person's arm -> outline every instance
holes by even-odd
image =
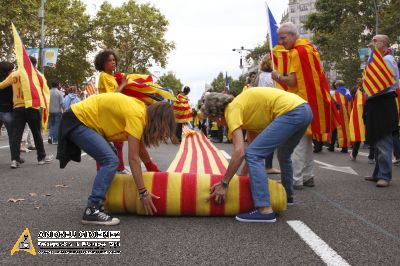
[[[122,80],[120,85],[119,86],[116,90],[116,92],[122,92],[127,84],[127,75],[125,74],[123,74]]]
[[[152,200],[154,198],[158,199],[158,197],[147,191],[147,190],[144,184],[140,163],[139,151],[140,149],[140,141],[129,134],[128,139],[128,159],[133,178],[137,187],[140,196],[140,200],[144,208],[147,215],[152,215],[157,212],[157,210]]]
[[[232,132],[232,140],[234,148],[233,154],[226,171],[222,179],[219,183],[213,185],[211,189],[211,194],[207,199],[215,198],[216,203],[221,203],[225,200],[226,194],[228,187],[229,182],[236,173],[238,169],[243,161],[245,153],[245,148],[242,130],[240,127]]]
[[[272,79],[279,82],[283,83],[288,86],[290,87],[294,87],[297,85],[297,81],[295,72],[291,73],[288,75],[281,75],[278,71],[274,70],[271,74]]]
[[[140,143],[139,157],[144,164],[146,168],[147,171],[156,172],[160,172],[160,171],[157,166],[151,159],[151,158],[145,145],[144,144],[143,139]]]
[[[12,85],[13,78],[12,75],[13,74],[9,74],[6,79],[1,82],[0,83],[0,89],[4,89]]]

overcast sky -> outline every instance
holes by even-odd
[[[267,32],[267,22],[265,8],[265,1],[261,0],[204,0],[200,1],[186,0],[137,0],[141,3],[151,2],[166,17],[169,23],[166,39],[175,43],[176,49],[168,55],[168,66],[164,69],[158,68],[152,70],[156,75],[171,71],[181,80],[183,84],[191,87],[190,100],[194,105],[203,93],[206,83],[210,83],[220,72],[226,73],[236,79],[242,73],[239,64],[240,55],[231,49],[242,47],[250,49],[264,42]],[[284,12],[288,6],[288,0],[268,0],[267,2],[278,24]],[[82,0],[86,4],[89,13],[93,14],[104,1],[100,0]],[[112,5],[117,6],[122,4],[124,0],[111,0]]]

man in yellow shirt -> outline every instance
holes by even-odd
[[[102,204],[109,186],[118,167],[118,159],[108,141],[128,141],[128,158],[131,171],[138,190],[140,200],[147,214],[152,215],[157,211],[151,199],[158,197],[148,192],[144,185],[140,163],[140,151],[146,146],[157,146],[161,142],[167,142],[170,138],[173,143],[177,142],[175,136],[175,118],[171,106],[165,102],[156,103],[147,107],[140,100],[118,93],[111,93],[92,96],[81,102],[72,105],[70,110],[64,113],[61,120],[59,141],[57,157],[60,161],[60,167],[64,168],[69,160],[80,161],[80,148],[94,158],[100,165],[96,175],[91,193],[82,220],[82,224],[115,225],[119,223],[119,219],[111,217],[102,211]]]
[[[294,94],[275,88],[263,88],[257,87],[245,91],[235,98],[233,96],[219,93],[212,93],[207,95],[201,112],[213,121],[228,127],[228,137],[232,139],[234,150],[226,172],[221,181],[213,186],[210,198],[214,198],[217,203],[221,203],[225,198],[229,182],[237,171],[245,157],[249,170],[253,202],[257,211],[237,215],[236,220],[246,222],[276,222],[276,217],[271,208],[268,189],[267,175],[264,164],[265,158],[277,148],[279,161],[282,173],[281,178],[287,193],[288,204],[293,204],[293,174],[291,160],[291,155],[294,149],[304,134],[312,119],[312,112],[306,101]],[[259,134],[248,147],[246,153],[242,130]]]
[[[28,123],[28,125],[31,130],[34,140],[35,146],[37,150],[37,156],[38,164],[41,165],[52,162],[52,156],[47,156],[44,148],[42,135],[41,132],[41,115],[40,110],[32,107],[25,108],[25,104],[23,90],[21,84],[19,71],[18,70],[11,73],[4,81],[0,83],[0,90],[12,85],[13,91],[13,105],[14,121],[13,119],[14,126],[11,144],[11,168],[16,169],[24,162],[20,157],[20,146],[23,133],[26,123]],[[33,66],[36,67],[37,61],[35,57],[30,57]],[[43,75],[42,76],[45,83],[47,82]]]

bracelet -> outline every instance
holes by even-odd
[[[146,190],[146,187],[141,187],[143,188],[138,188],[138,191],[145,190]]]
[[[228,188],[229,184],[230,183],[224,180],[221,180],[220,183],[223,188]]]
[[[142,192],[139,192],[139,200],[141,200],[145,198],[149,195],[149,192],[146,190]]]

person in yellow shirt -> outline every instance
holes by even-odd
[[[245,158],[249,170],[253,202],[256,210],[252,212],[237,215],[236,220],[244,222],[276,222],[276,217],[271,208],[268,189],[267,175],[264,164],[265,158],[278,148],[278,158],[282,172],[281,179],[287,193],[288,204],[293,204],[293,173],[291,161],[291,155],[294,149],[304,134],[312,119],[312,112],[307,102],[297,95],[275,88],[268,88],[256,87],[245,91],[235,98],[233,96],[219,93],[212,93],[207,96],[201,112],[210,119],[228,127],[228,138],[232,139],[234,150],[226,172],[220,182],[213,185],[209,199],[213,199],[218,203],[224,201],[230,180],[235,174]],[[244,140],[242,130],[258,134],[245,151]]]
[[[166,142],[170,139],[173,143],[177,143],[175,135],[175,117],[171,106],[165,102],[159,102],[146,107],[140,100],[118,93],[111,93],[92,96],[81,102],[72,105],[70,110],[64,113],[61,120],[57,158],[60,162],[60,167],[64,168],[70,160],[80,161],[81,155],[81,149],[94,158],[101,165],[96,175],[91,193],[82,220],[82,224],[115,225],[119,223],[119,219],[111,217],[102,211],[102,204],[109,186],[118,167],[118,159],[108,141],[128,141],[128,158],[131,171],[138,190],[140,200],[147,214],[152,215],[157,211],[152,201],[158,197],[148,192],[144,185],[140,163],[140,151],[146,146],[158,146],[160,142]]]

